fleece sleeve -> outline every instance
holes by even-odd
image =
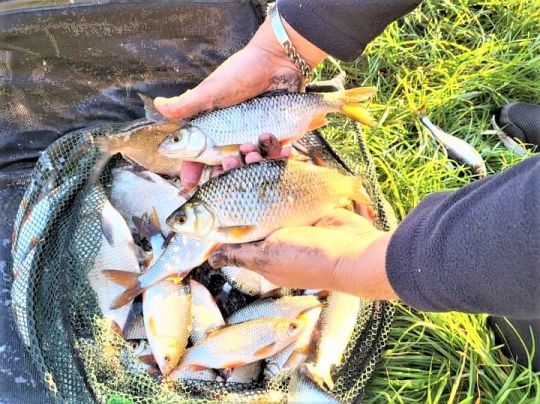
[[[540,155],[528,159],[502,173],[473,183],[454,192],[445,192],[432,194],[419,204],[406,218],[393,235],[387,251],[386,266],[390,282],[399,297],[407,304],[417,309],[427,311],[459,311],[471,313],[485,313],[522,319],[540,318]]]

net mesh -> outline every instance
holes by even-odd
[[[264,381],[245,383],[208,382],[188,379],[176,381],[148,374],[129,343],[114,333],[102,317],[96,296],[86,277],[98,255],[102,233],[100,218],[102,207],[107,200],[111,179],[110,168],[123,163],[118,156],[108,164],[97,186],[86,187],[86,181],[98,157],[94,142],[97,137],[130,130],[149,124],[145,119],[128,124],[111,124],[69,133],[50,146],[42,155],[35,168],[32,179],[21,204],[14,227],[12,298],[17,326],[39,372],[47,383],[52,397],[57,401],[78,402],[132,402],[136,403],[177,402],[188,400],[242,402],[286,402],[289,375],[285,372]],[[336,385],[331,392],[343,402],[353,402],[360,396],[382,353],[393,315],[393,307],[389,302],[363,300],[354,332],[346,350],[341,366],[332,374]],[[378,187],[372,161],[360,129],[356,128],[362,159],[359,165],[360,172],[366,179],[366,188],[374,203],[377,228],[388,230],[391,226],[391,215]],[[345,173],[353,174],[318,133],[309,133],[298,142],[302,148],[321,153],[327,163]]]

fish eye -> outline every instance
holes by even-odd
[[[295,323],[291,323],[289,327],[289,331],[293,332],[294,331],[298,328],[298,325]]]
[[[175,134],[171,136],[171,141],[174,143],[176,143],[180,141],[181,140],[181,136],[179,134]]]
[[[181,211],[180,213],[179,211],[177,218],[177,222],[181,224],[185,224],[187,221],[187,215],[185,211]]]

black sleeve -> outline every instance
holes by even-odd
[[[417,309],[427,311],[459,311],[471,313],[486,313],[522,319],[540,318],[540,155],[528,159],[504,172],[466,186],[455,192],[436,193],[426,198],[400,225],[391,239],[387,253],[386,266],[390,282],[399,297],[407,304]]]
[[[281,15],[295,30],[319,48],[339,59],[347,61],[353,60],[360,55],[368,43],[383,31],[387,25],[413,10],[422,0],[277,0],[278,8]]]

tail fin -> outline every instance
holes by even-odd
[[[331,93],[325,94],[326,97],[330,97],[337,101],[340,106],[341,112],[352,119],[368,126],[375,126],[376,122],[366,110],[360,106],[360,103],[367,100],[376,94],[377,89],[374,87],[359,87],[342,91],[344,92]]]
[[[116,270],[104,270],[103,273],[106,276],[112,281],[126,288],[126,290],[115,299],[111,304],[110,309],[117,309],[123,307],[144,291],[140,284],[138,278],[139,274],[135,272],[131,272]]]

